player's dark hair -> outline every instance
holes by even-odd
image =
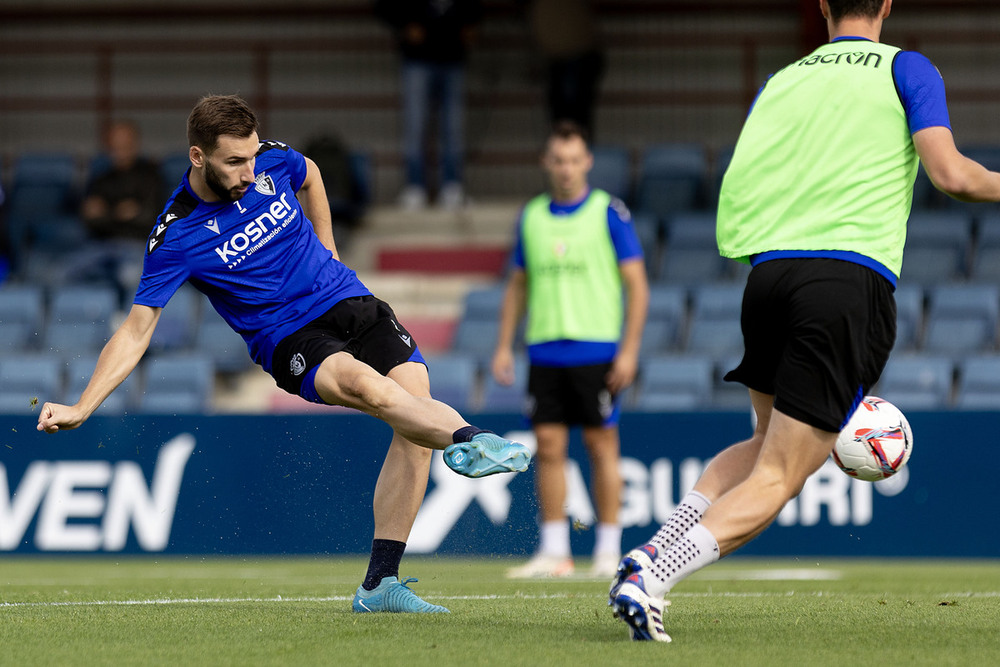
[[[257,117],[246,101],[236,95],[213,95],[201,98],[190,114],[187,121],[187,132],[189,145],[197,146],[206,152],[211,152],[216,146],[220,136],[229,135],[241,138],[246,138],[259,129]]]
[[[546,148],[550,139],[558,139],[565,140],[578,137],[587,145],[588,149],[590,144],[589,134],[583,126],[571,120],[559,120],[554,123],[550,132],[546,140]]]
[[[835,22],[847,17],[867,18],[872,19],[877,18],[880,14],[885,0],[828,0],[831,17]]]

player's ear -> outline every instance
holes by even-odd
[[[205,156],[201,149],[196,146],[191,146],[189,149],[189,158],[193,166],[197,168],[201,168],[204,166]]]

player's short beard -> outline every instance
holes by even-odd
[[[205,179],[208,186],[219,198],[225,201],[235,202],[242,198],[245,193],[239,191],[241,186],[230,188],[226,188],[222,182],[222,180],[218,173],[206,158],[205,163]]]

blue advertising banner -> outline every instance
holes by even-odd
[[[320,554],[368,552],[373,529],[372,492],[392,432],[381,422],[362,415],[335,415],[93,418],[80,429],[51,436],[36,432],[33,417],[0,416],[0,552],[25,553]],[[748,555],[918,556],[1000,556],[1000,532],[983,529],[982,513],[968,508],[992,508],[1000,453],[989,444],[1000,419],[1000,413],[932,412],[908,414],[914,434],[914,453],[907,468],[893,479],[873,484],[850,479],[830,462],[809,480],[800,496],[788,504],[773,526],[739,552]],[[622,420],[624,503],[621,514],[626,549],[648,539],[698,477],[707,460],[722,447],[750,435],[748,413],[627,414]],[[409,541],[410,553],[506,555],[531,553],[537,541],[533,472],[471,480],[453,474],[436,455],[427,494]],[[569,511],[574,522],[573,551],[588,556],[593,543],[594,510],[587,492],[588,468],[582,445],[575,439],[567,469]],[[475,422],[533,445],[532,437],[516,415],[480,415]],[[958,432],[972,449],[956,452]]]

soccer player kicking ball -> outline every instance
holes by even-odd
[[[432,450],[443,449],[444,462],[455,472],[472,478],[526,470],[531,456],[526,447],[468,424],[454,409],[431,398],[427,368],[417,345],[386,303],[374,297],[351,269],[340,262],[332,234],[329,204],[316,163],[281,143],[259,140],[256,114],[237,96],[209,96],[199,101],[189,116],[187,126],[191,167],[159,216],[147,242],[144,269],[131,311],[102,351],[92,377],[76,405],[43,404],[37,429],[51,433],[80,426],[137,365],[147,348],[163,307],[186,280],[204,293],[230,326],[244,337],[253,360],[273,376],[280,388],[314,402],[354,408],[387,422],[394,432],[374,493],[375,534],[367,576],[353,599],[355,612],[448,612],[446,608],[424,602],[398,576],[398,569],[415,516],[425,494]]]
[[[760,91],[747,118],[723,182],[717,219],[720,254],[752,264],[741,309],[745,351],[741,364],[725,378],[746,384],[758,422],[752,437],[718,453],[687,497],[649,542],[625,555],[610,589],[610,603],[616,616],[628,625],[634,640],[671,641],[663,625],[664,597],[683,578],[729,554],[761,533],[829,456],[841,428],[882,372],[895,339],[895,285],[901,270],[904,239],[919,160],[937,188],[962,201],[1000,201],[1000,175],[963,156],[955,147],[940,74],[924,56],[878,43],[883,21],[890,14],[891,0],[819,0],[832,41],[773,75]]]

